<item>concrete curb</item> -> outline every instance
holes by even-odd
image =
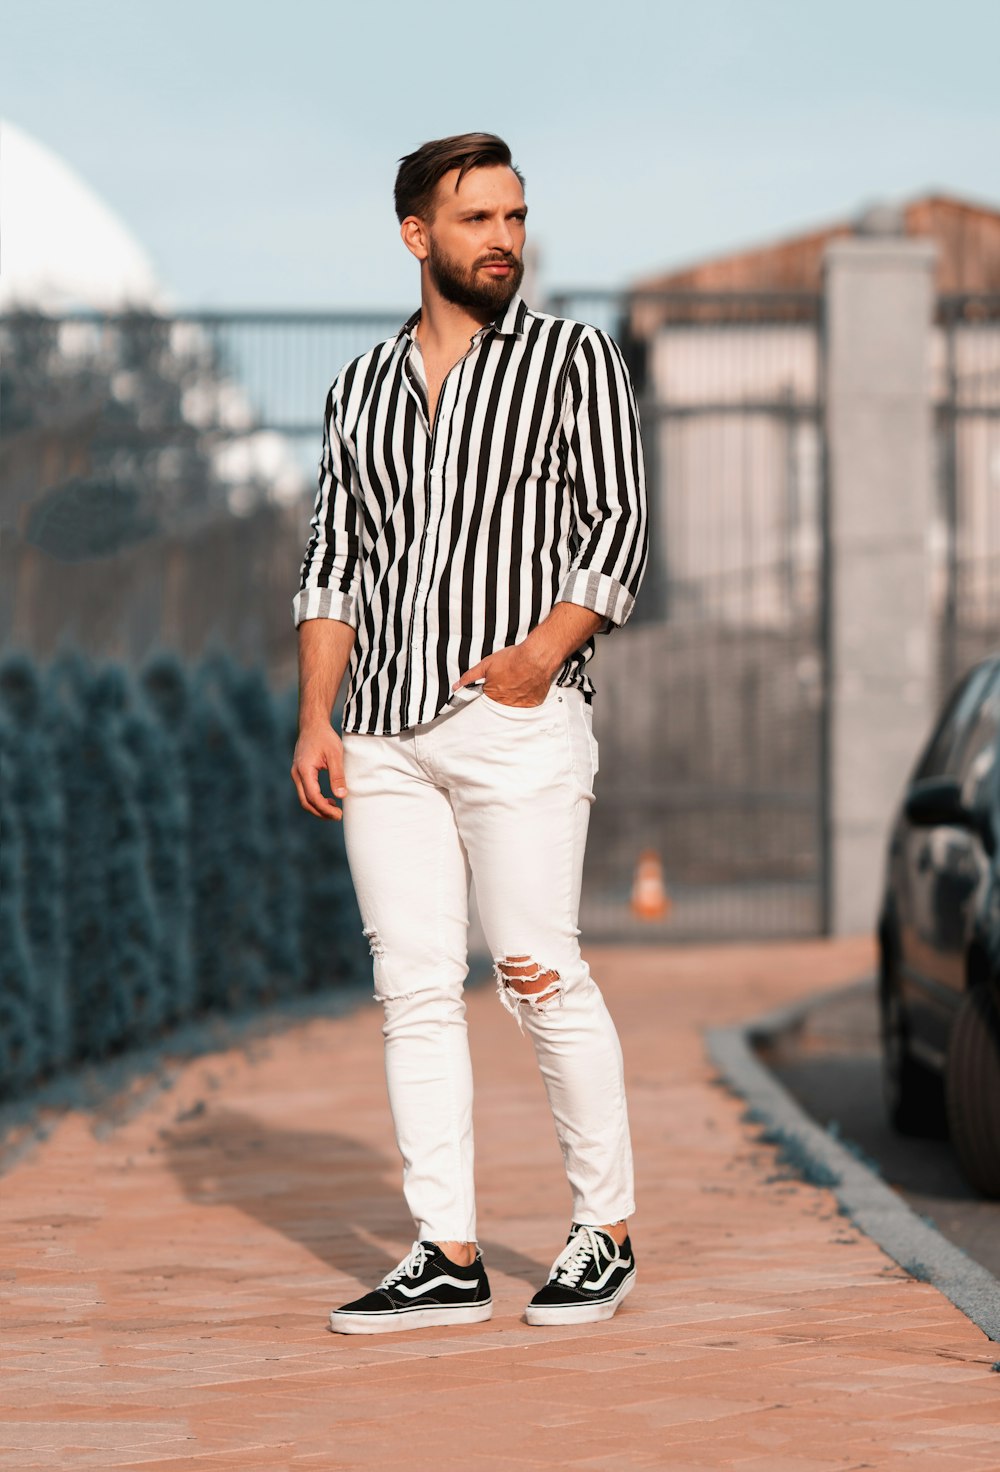
[[[821,997],[810,997],[807,1001],[776,1010],[740,1026],[708,1029],[706,1036],[708,1052],[726,1085],[748,1103],[748,1118],[764,1127],[764,1138],[778,1145],[785,1159],[806,1178],[833,1190],[840,1207],[852,1222],[912,1276],[931,1283],[992,1340],[1000,1343],[1000,1282],[920,1217],[861,1159],[810,1118],[757,1057],[753,1047],[770,1043],[780,1034],[801,1025]]]

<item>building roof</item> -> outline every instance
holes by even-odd
[[[795,236],[695,263],[686,267],[641,278],[632,283],[632,289],[726,291],[793,290],[817,291],[821,288],[822,262],[825,247],[831,240],[856,234],[857,219],[845,219]],[[906,236],[933,238],[938,245],[937,286],[940,293],[1000,292],[1000,210],[945,195],[931,195],[907,202],[900,209]]]
[[[824,252],[830,241],[858,234],[862,219],[843,219],[790,237],[633,280],[630,292],[722,292],[726,293],[793,292],[817,293],[821,290]],[[895,213],[906,236],[932,239],[937,244],[936,287],[939,294],[1000,292],[1000,209],[936,193],[906,202]],[[674,313],[650,302],[632,305],[632,328],[642,337]],[[799,315],[790,305],[788,316]]]

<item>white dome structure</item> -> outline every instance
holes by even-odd
[[[169,319],[172,303],[158,282],[148,255],[126,226],[60,158],[12,123],[0,119],[0,314],[19,309],[58,316],[80,310],[111,314],[131,310],[156,313]],[[199,323],[181,321],[170,325],[170,343],[179,361],[197,364],[204,353],[199,377],[184,389],[181,414],[193,429],[207,431],[203,449],[235,515],[246,515],[264,500],[288,505],[302,496],[310,484],[284,435],[259,429],[245,387],[214,364],[210,339]],[[66,360],[95,351],[89,323],[62,322],[58,348]],[[128,372],[118,372],[112,380],[112,394],[126,402],[137,387]]]
[[[55,313],[77,309],[120,310],[131,308],[164,310],[167,302],[146,252],[112,211],[60,158],[16,126],[5,120],[0,121],[0,219],[4,228],[0,256],[0,311],[23,308]]]

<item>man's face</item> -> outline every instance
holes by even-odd
[[[456,192],[457,169],[447,174],[438,182],[433,217],[425,222],[427,262],[432,282],[446,300],[462,307],[496,314],[505,309],[518,290],[523,276],[526,207],[521,186],[512,170],[505,167],[481,167],[468,172]]]

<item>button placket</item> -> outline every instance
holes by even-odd
[[[419,647],[426,647],[428,630],[427,623],[428,614],[426,596],[430,586],[427,580],[427,564],[425,557],[432,514],[435,504],[435,477],[439,489],[441,502],[445,499],[444,468],[436,463],[439,434],[443,422],[450,429],[451,408],[448,396],[452,380],[453,398],[457,396],[457,385],[460,381],[462,366],[478,349],[485,336],[491,329],[489,325],[474,334],[465,353],[447,372],[440,387],[433,426],[429,424],[425,407],[421,406],[421,415],[428,438],[425,478],[425,518],[418,551],[417,572],[410,618],[406,670],[404,676],[403,699],[404,719],[411,720],[409,707],[413,689],[413,666],[418,608],[421,615],[423,637]],[[447,446],[451,434],[446,432],[443,443]],[[436,549],[438,531],[435,527],[434,544]],[[410,391],[420,400],[411,384]],[[429,565],[434,565],[436,558],[432,557]],[[423,683],[426,690],[426,670]]]

